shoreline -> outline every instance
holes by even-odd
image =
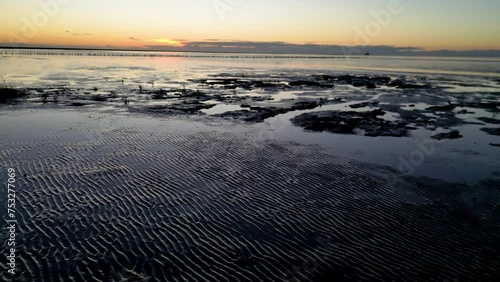
[[[166,50],[130,49],[119,49],[97,48],[71,47],[31,47],[27,46],[23,47],[13,46],[0,46],[0,53],[2,49],[7,50],[49,50],[72,51],[99,51],[122,52],[142,52],[149,53],[147,52],[160,53],[196,53],[229,54],[252,55],[258,57],[295,58],[315,58],[313,57],[322,58],[342,58],[357,59],[377,57],[382,58],[403,58],[426,59],[430,58],[472,60],[491,60],[496,61],[500,60],[500,56],[487,56],[483,55],[469,56],[461,56],[441,54],[437,55],[427,54],[421,55],[417,54],[407,55],[369,55],[369,56],[361,54],[357,55],[329,54],[305,54],[283,53],[263,53],[241,52],[236,52],[226,51],[222,52],[212,51],[202,51],[198,50],[194,51]]]

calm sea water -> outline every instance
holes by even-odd
[[[303,75],[329,72],[348,73],[356,73],[424,76],[428,79],[447,81],[452,80],[467,82],[477,82],[483,86],[493,83],[500,77],[500,58],[461,58],[439,57],[386,57],[368,56],[349,58],[318,56],[311,57],[296,55],[264,55],[242,54],[143,52],[80,51],[30,50],[18,55],[15,51],[5,50],[0,52],[0,74],[6,80],[30,86],[56,85],[81,86],[93,86],[97,83],[123,80],[127,83],[149,83],[153,81],[159,86],[165,86],[212,74],[229,73],[229,74],[250,73],[254,75]]]

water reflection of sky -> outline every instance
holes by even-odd
[[[482,83],[488,85],[499,85],[491,79],[500,77],[500,65],[498,60],[465,59],[435,58],[371,57],[355,59],[259,58],[207,58],[171,57],[103,57],[79,56],[3,56],[3,61],[0,67],[0,73],[6,80],[10,80],[28,85],[36,85],[65,84],[75,86],[95,86],[107,82],[121,83],[123,79],[125,84],[146,84],[154,82],[159,86],[190,79],[203,78],[210,74],[229,73],[227,74],[250,73],[257,77],[260,73],[264,78],[283,75],[300,77],[306,74],[327,72],[380,74],[384,73],[396,77],[402,74],[417,77],[425,75],[428,80],[445,82],[448,78],[457,81],[464,81],[464,75],[469,82],[474,79],[476,83]],[[487,78],[476,78],[481,75]],[[469,87],[478,87],[473,85]]]
[[[458,129],[464,137],[462,139],[437,141],[429,137],[448,130],[431,131],[420,129],[422,130],[411,131],[411,137],[406,138],[394,137],[379,137],[375,138],[356,135],[335,134],[327,132],[308,132],[291,124],[290,119],[298,114],[309,112],[309,110],[291,112],[268,119],[265,124],[255,125],[265,133],[261,135],[287,141],[299,141],[306,144],[318,144],[324,147],[326,152],[338,156],[371,163],[386,165],[396,168],[402,168],[407,171],[405,163],[410,160],[412,154],[420,154],[423,150],[419,147],[429,143],[436,149],[433,153],[425,156],[425,160],[421,165],[413,166],[414,174],[427,176],[452,181],[472,181],[492,177],[497,177],[496,173],[500,172],[500,149],[489,145],[491,143],[500,143],[500,137],[489,135],[479,130],[486,125],[467,125],[454,127],[453,129]],[[495,118],[495,114],[482,111],[478,116]],[[388,120],[396,120],[398,114],[390,113]],[[343,105],[331,105],[326,108],[337,109]],[[361,108],[356,110],[370,110]]]

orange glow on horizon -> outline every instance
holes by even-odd
[[[178,47],[182,47],[186,45],[184,44],[179,41],[174,40],[170,39],[160,38],[162,39],[153,39],[145,40],[149,42],[166,43],[168,45]]]

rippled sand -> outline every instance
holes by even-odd
[[[360,163],[327,154],[320,147],[274,140],[261,140],[255,128],[221,124],[207,124],[199,119],[110,113],[100,120],[90,112],[52,109],[2,110],[2,131],[11,133],[0,142],[1,172],[12,166],[18,171],[18,199],[19,216],[17,281],[447,281],[500,281],[500,201],[497,181],[487,181],[473,185],[455,184],[432,179],[404,175],[391,168]],[[53,123],[37,123],[37,117],[53,118]],[[0,179],[4,184],[7,176],[2,172]],[[6,233],[0,238],[4,243]]]

